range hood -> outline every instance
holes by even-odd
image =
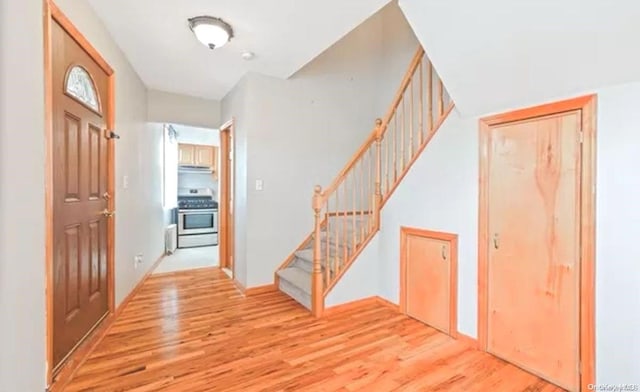
[[[186,166],[180,165],[177,172],[181,173],[202,174],[209,174],[213,173],[213,171],[211,167],[198,166]]]

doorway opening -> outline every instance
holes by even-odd
[[[166,256],[154,271],[153,274],[181,271],[202,268],[220,267],[219,249],[220,237],[220,218],[219,207],[220,203],[221,161],[221,138],[219,129],[202,128],[176,124],[163,124],[163,201],[165,210],[166,244]]]
[[[219,205],[220,219],[219,255],[221,268],[232,278],[235,279],[235,252],[234,248],[235,212],[234,206],[235,196],[235,181],[234,128],[233,119],[222,125],[220,129],[221,150],[220,191],[220,201]]]
[[[587,390],[589,385],[594,383],[594,321],[595,284],[594,280],[595,206],[594,178],[595,174],[595,96],[586,96],[486,118],[480,121],[480,172],[478,298],[478,347],[571,391]]]

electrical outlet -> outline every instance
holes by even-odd
[[[129,183],[129,177],[128,175],[124,175],[122,179],[122,183],[123,189],[128,189]]]
[[[255,189],[258,191],[262,191],[263,189],[263,180],[259,179],[255,181]]]

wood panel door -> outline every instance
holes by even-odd
[[[488,175],[488,233],[487,298],[488,304],[487,327],[487,350],[496,355],[572,391],[579,391],[580,297],[581,160],[581,114],[579,110],[497,125],[489,130]]]
[[[402,228],[401,251],[401,308],[407,315],[450,335],[456,335],[456,284],[457,264],[456,257],[457,237],[454,235],[417,229]]]
[[[109,219],[105,211],[109,207],[108,180],[110,161],[108,155],[108,140],[105,134],[109,95],[109,76],[57,22],[53,22],[51,28],[52,68],[52,132],[53,196],[52,220],[53,276],[53,368],[57,368],[74,349],[109,312],[108,273],[108,242]]]

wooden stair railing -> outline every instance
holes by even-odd
[[[322,316],[325,298],[380,228],[380,211],[393,192],[454,107],[454,105],[421,46],[415,54],[387,113],[384,118],[376,120],[373,131],[331,184],[323,190],[319,185],[315,187],[312,202],[314,217],[314,230],[301,245],[299,249],[312,244],[313,254],[313,265],[311,279],[311,308],[313,315]],[[293,254],[278,268],[283,269],[293,261]]]

